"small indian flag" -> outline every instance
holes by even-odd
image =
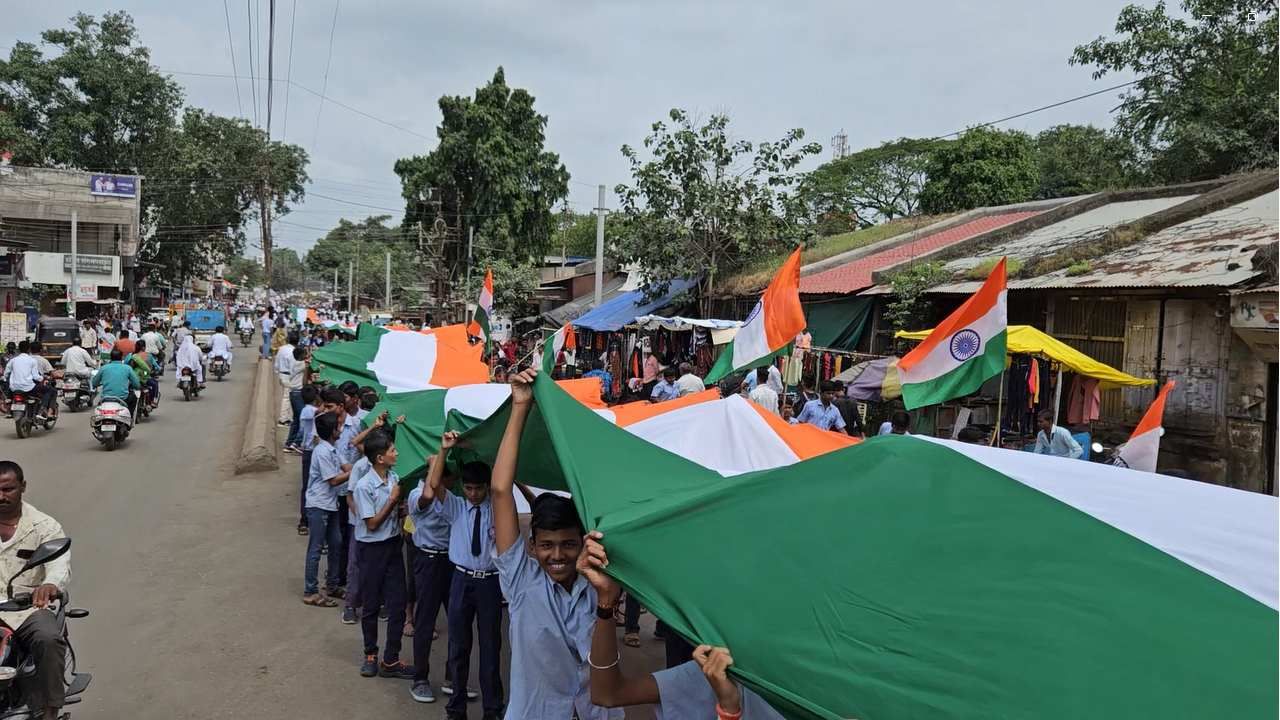
[[[1125,445],[1119,451],[1119,457],[1130,469],[1152,472],[1156,471],[1162,428],[1162,421],[1167,397],[1175,385],[1174,381],[1168,381],[1162,388]]]
[[[711,384],[736,371],[759,366],[771,361],[778,352],[784,350],[805,327],[806,323],[799,295],[801,248],[797,247],[779,269],[742,327],[721,354],[705,379],[704,383]]]
[[[907,409],[940,403],[975,391],[988,379],[1004,370],[1006,350],[1007,314],[1006,260],[1001,258],[978,291],[934,329],[920,344],[899,361],[898,368],[902,385],[902,396]]]
[[[492,270],[488,269],[486,273],[474,314],[467,328],[469,335],[479,338],[485,345],[487,350],[490,337],[490,320],[493,304],[493,281]]]
[[[561,352],[572,353],[576,348],[576,340],[574,331],[571,323],[567,323],[544,341],[542,357],[542,371],[548,373],[552,371]]]

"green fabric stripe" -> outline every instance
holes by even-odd
[[[1007,333],[1003,331],[985,341],[981,354],[971,358],[953,370],[933,380],[915,383],[902,382],[902,397],[907,410],[943,402],[975,392],[988,379],[1004,370],[1007,344]]]
[[[778,358],[788,356],[792,353],[794,342],[789,343],[781,348],[746,364],[741,367],[735,368],[731,367],[733,355],[733,342],[731,341],[722,348],[720,355],[704,380],[704,384],[711,385],[736,372],[757,368],[773,364]]]
[[[312,371],[318,373],[320,379],[334,385],[350,380],[362,386],[368,385],[374,387],[381,397],[386,394],[386,389],[366,366],[376,355],[381,336],[389,331],[366,323],[361,323],[357,328],[355,340],[336,342],[313,350],[311,361]]]
[[[538,405],[522,444],[520,473],[536,485],[539,478],[565,478],[586,524],[605,533],[613,573],[653,611],[688,639],[729,646],[735,656],[735,673],[789,717],[882,719],[993,718],[1275,717],[1277,613],[1184,563],[1060,502],[943,447],[897,436],[882,437],[791,466],[727,479],[662,450],[598,418],[542,376],[534,387]],[[467,440],[500,425],[478,426]]]

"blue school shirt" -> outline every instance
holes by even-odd
[[[349,488],[354,488],[361,478],[372,471],[371,464],[367,458],[362,456],[352,465],[352,469],[347,482],[337,486],[340,501],[344,504],[348,524],[354,526],[358,525],[356,514],[351,502]]]
[[[407,503],[410,517],[414,526],[412,540],[415,546],[424,550],[447,550],[449,546],[450,532],[450,523],[443,513],[438,512],[433,509],[434,503],[429,503],[426,510],[419,510],[419,504],[423,491],[423,484],[421,484],[409,493]]]
[[[703,673],[694,661],[688,661],[672,668],[652,673],[659,690],[660,702],[655,713],[656,720],[701,720],[715,716],[716,697]],[[754,692],[740,685],[742,720],[783,720],[782,716]]]
[[[315,419],[317,408],[313,405],[307,405],[301,410],[299,418],[300,428],[302,439],[302,448],[309,451],[315,443]]]
[[[338,460],[336,450],[330,442],[321,441],[313,451],[305,497],[305,507],[333,511],[339,509],[336,488],[328,483],[329,479],[342,473],[341,464]]]
[[[354,527],[354,539],[360,542],[371,543],[384,541],[399,536],[400,526],[398,514],[393,510],[382,524],[373,530],[368,529],[366,520],[375,516],[389,501],[393,487],[399,480],[394,471],[389,471],[386,479],[381,478],[372,468],[356,482],[352,493],[359,518]]]
[[[433,505],[434,510],[444,516],[450,523],[449,558],[457,567],[478,572],[490,572],[495,570],[495,555],[494,532],[491,500],[488,496],[479,506],[473,505],[466,499],[442,490],[444,497],[436,499]],[[475,557],[471,552],[475,513],[480,514],[480,555]]]
[[[359,451],[353,442],[354,437],[360,433],[362,429],[359,419],[352,415],[347,415],[338,438],[334,444],[338,452],[342,463],[353,464],[361,457]]]
[[[656,383],[651,393],[651,400],[655,402],[661,402],[674,399],[679,396],[679,391],[674,383],[668,383],[664,378]]]
[[[581,720],[603,720],[623,717],[623,711],[594,706],[590,700],[588,657],[595,620],[596,592],[582,575],[577,577],[571,590],[566,590],[548,576],[526,550],[525,542],[519,540],[498,557],[497,564],[502,591],[509,603],[511,655],[510,692],[506,718],[572,718],[575,710]]]
[[[841,430],[845,428],[845,423],[843,417],[834,403],[825,407],[820,399],[807,401],[800,414],[796,419],[797,424],[807,422],[824,430],[836,429]]]

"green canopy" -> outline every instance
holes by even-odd
[[[815,300],[802,303],[807,323],[807,328],[816,346],[852,351],[856,348],[870,317],[873,298],[856,296],[831,300]]]

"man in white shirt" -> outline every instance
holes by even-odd
[[[767,384],[779,397],[783,392],[783,385],[780,370],[774,365],[770,364],[767,368]],[[748,372],[744,378],[743,384],[749,392],[755,389],[758,382],[756,372]]]
[[[270,336],[275,326],[269,311],[263,313],[260,319],[260,326],[262,337],[261,358],[270,360],[270,342],[271,344]]]
[[[93,355],[83,347],[76,345],[72,345],[62,354],[61,359],[65,377],[72,377],[82,380],[87,380],[92,377],[99,364]]]
[[[294,360],[293,353],[295,346],[296,336],[290,335],[284,344],[277,351],[274,361],[274,367],[282,392],[278,416],[278,422],[281,426],[290,424],[292,417],[292,410],[289,399],[289,382],[293,369]]]
[[[756,369],[750,373],[757,381],[754,388],[749,392],[749,399],[775,415],[779,413],[779,395],[771,386],[768,380],[768,370],[762,367]]]
[[[693,368],[691,364],[687,362],[682,362],[679,367],[681,375],[676,382],[676,386],[679,396],[683,396],[700,392],[705,389],[703,379],[693,374]]]
[[[164,351],[168,344],[168,342],[162,333],[158,331],[155,323],[151,323],[148,327],[147,332],[143,333],[142,339],[145,343],[148,353],[152,355],[163,370],[165,360]]]
[[[226,360],[227,369],[230,370],[233,356],[232,351],[232,344],[230,339],[225,333],[225,326],[218,325],[210,339],[210,350],[208,354],[209,358],[215,358],[219,357]]]
[[[19,354],[9,361],[5,368],[4,377],[10,391],[20,391],[26,393],[38,392],[43,399],[42,406],[45,412],[51,417],[57,417],[56,390],[49,381],[53,368],[40,354],[42,347],[38,341],[23,341],[18,345]]]
[[[98,351],[97,343],[98,335],[94,322],[90,320],[85,320],[82,327],[80,338],[80,342],[81,346],[90,352],[96,354]]]

